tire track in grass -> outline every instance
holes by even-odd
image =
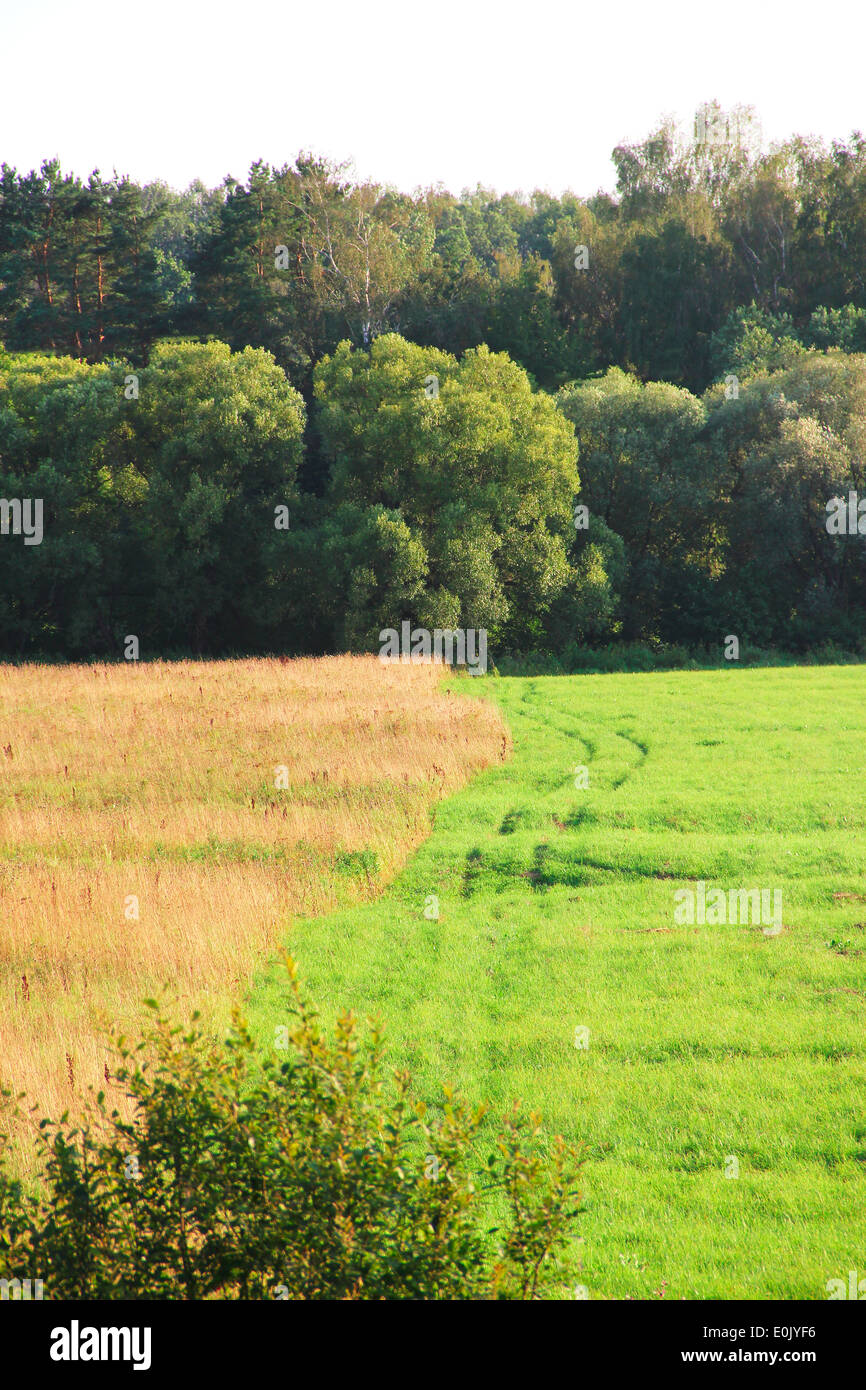
[[[665,1277],[670,1297],[825,1298],[824,1283],[855,1264],[866,1194],[866,1124],[861,1117],[866,1055],[862,1023],[866,957],[826,945],[853,937],[866,885],[866,800],[862,781],[826,757],[826,730],[800,731],[803,704],[835,701],[840,722],[866,736],[866,680],[844,671],[740,672],[480,681],[463,689],[496,696],[513,728],[514,758],[440,806],[435,832],[379,902],[293,927],[288,938],[308,988],[327,1016],[343,1005],[385,1016],[394,1061],[412,1065],[419,1094],[435,1106],[442,1080],[500,1110],[518,1094],[542,1112],[547,1128],[589,1143],[583,1280],[593,1297],[649,1297]],[[673,924],[673,889],[698,877],[737,884],[781,881],[796,928],[770,940],[757,927],[685,928]],[[253,1015],[263,1042],[272,1036],[279,989],[268,976],[256,991]],[[590,788],[572,790],[573,764],[593,744]],[[800,763],[813,759],[811,780],[794,783],[788,759],[793,740]],[[711,729],[725,731],[708,779],[705,744]],[[576,1024],[590,1028],[590,1046],[579,1052],[572,1041]],[[440,917],[426,921],[422,907],[430,894],[438,897]],[[743,828],[741,809],[757,808],[754,828]],[[725,1178],[731,1154],[740,1166],[737,1182]]]

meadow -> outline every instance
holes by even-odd
[[[461,700],[441,689],[432,667],[388,668],[371,656],[320,659],[0,667],[0,1081],[54,1117],[77,1106],[86,1088],[105,1085],[112,1038],[141,1024],[143,999],[166,988],[184,1018],[197,1007],[210,1027],[221,1028],[264,957],[281,941],[287,917],[316,912],[374,895],[429,832],[431,806],[482,766],[507,754],[510,740],[494,708]],[[23,1171],[34,1162],[30,1122],[12,1121],[13,1155]]]
[[[274,949],[286,945],[298,963],[303,988],[330,1021],[344,1008],[384,1021],[390,1061],[411,1069],[415,1092],[437,1114],[447,1081],[468,1100],[489,1102],[491,1127],[516,1097],[540,1112],[547,1132],[585,1145],[584,1205],[566,1299],[827,1298],[827,1281],[866,1273],[866,838],[862,762],[865,669],[851,666],[473,679],[366,658],[3,668],[0,821],[0,1078],[55,1116],[102,1079],[109,1032],[136,1031],[143,998],[168,986],[180,1013],[202,1008],[207,1026],[220,1029],[238,998],[264,1052],[287,1024],[285,980]],[[752,920],[685,923],[676,915],[677,892],[703,881],[709,889],[782,891],[781,931]],[[26,1120],[15,1130],[17,1165],[26,1171],[32,1148]]]
[[[306,987],[328,1017],[344,1006],[383,1019],[393,1060],[408,1065],[423,1098],[435,1109],[444,1079],[501,1113],[514,1096],[540,1109],[547,1129],[585,1143],[588,1160],[577,1256],[579,1297],[653,1299],[827,1299],[826,1281],[866,1269],[866,804],[862,763],[866,674],[860,666],[456,681],[462,694],[496,699],[512,730],[515,755],[437,807],[434,832],[379,900],[291,924],[287,939]],[[677,925],[674,894],[702,880],[715,887],[782,889],[782,931],[755,924]],[[250,1004],[251,1021],[266,1048],[281,1022],[282,980],[277,970],[261,974]]]

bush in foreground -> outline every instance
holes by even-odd
[[[527,1299],[555,1295],[566,1274],[563,1259],[578,1209],[576,1186],[581,1160],[578,1151],[557,1138],[543,1157],[537,1116],[521,1120],[515,1108],[478,1159],[484,1108],[471,1113],[446,1090],[442,1115],[434,1121],[410,1097],[407,1073],[385,1074],[381,1034],[375,1026],[361,1038],[352,1015],[341,1015],[331,1042],[298,987],[294,963],[287,959],[290,987],[287,1060],[260,1062],[245,1024],[236,1013],[230,1037],[221,1045],[171,1024],[153,1000],[154,1022],[148,1037],[132,1049],[121,1042],[115,1077],[133,1104],[128,1121],[98,1093],[86,1124],[73,1128],[67,1118],[40,1121],[41,1181],[38,1193],[27,1192],[0,1158],[0,1271],[7,1278],[42,1279],[47,1298]],[[491,1200],[504,1219],[491,1230]]]

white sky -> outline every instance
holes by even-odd
[[[641,140],[664,113],[690,124],[698,103],[716,98],[726,107],[742,101],[756,106],[766,141],[799,133],[841,138],[866,127],[865,0],[691,0],[560,0],[432,0],[422,5],[412,0],[252,0],[0,0],[0,159],[27,171],[52,154],[81,176],[96,168],[184,186],[195,176],[215,185],[228,173],[243,177],[254,158],[290,163],[301,148],[334,158],[354,158],[359,174],[408,189],[439,182],[455,191],[479,182],[503,191],[570,188],[580,195],[615,186],[610,150],[619,142]]]

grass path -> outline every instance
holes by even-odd
[[[410,1065],[418,1092],[435,1105],[445,1079],[500,1110],[516,1095],[542,1110],[546,1128],[586,1141],[588,1156],[580,1277],[592,1298],[652,1297],[666,1283],[666,1298],[827,1298],[826,1281],[866,1270],[866,784],[866,671],[853,667],[455,681],[461,692],[496,699],[513,730],[514,756],[438,806],[434,832],[379,901],[318,918],[294,919],[287,936],[308,990],[327,1018],[341,1006],[385,1019],[392,1060]],[[674,892],[700,879],[721,888],[782,887],[784,930],[772,937],[756,925],[680,926],[674,922]],[[248,1011],[263,1043],[281,1021],[279,973],[269,971],[258,980]],[[575,767],[588,767],[589,788],[575,788]],[[436,894],[440,918],[425,919],[425,901]],[[574,1046],[579,1027],[589,1029],[589,1047]]]

